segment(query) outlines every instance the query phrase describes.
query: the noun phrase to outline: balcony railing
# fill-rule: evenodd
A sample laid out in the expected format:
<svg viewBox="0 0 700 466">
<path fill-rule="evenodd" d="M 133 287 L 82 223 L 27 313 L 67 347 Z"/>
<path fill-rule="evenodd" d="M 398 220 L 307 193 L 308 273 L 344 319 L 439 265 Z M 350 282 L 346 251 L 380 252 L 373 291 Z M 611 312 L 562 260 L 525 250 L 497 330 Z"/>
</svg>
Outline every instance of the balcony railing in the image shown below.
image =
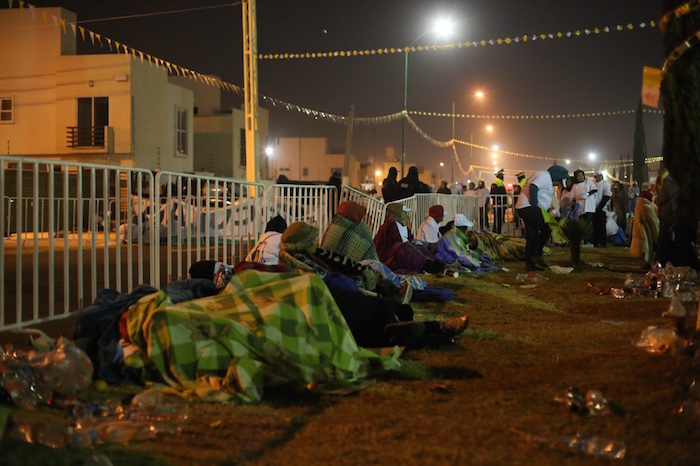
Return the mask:
<svg viewBox="0 0 700 466">
<path fill-rule="evenodd" d="M 80 148 L 87 147 L 96 148 L 94 147 L 104 148 L 106 143 L 106 134 L 107 126 L 69 126 L 67 129 L 67 148 Z"/>
</svg>

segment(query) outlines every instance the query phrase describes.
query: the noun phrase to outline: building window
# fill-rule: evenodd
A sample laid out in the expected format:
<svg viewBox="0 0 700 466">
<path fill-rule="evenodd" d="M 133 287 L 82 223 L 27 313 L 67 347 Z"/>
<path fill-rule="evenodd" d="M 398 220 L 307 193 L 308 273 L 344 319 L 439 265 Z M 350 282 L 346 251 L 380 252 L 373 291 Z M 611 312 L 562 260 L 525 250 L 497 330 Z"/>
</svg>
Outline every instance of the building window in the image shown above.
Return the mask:
<svg viewBox="0 0 700 466">
<path fill-rule="evenodd" d="M 244 129 L 240 129 L 240 153 L 239 162 L 240 166 L 245 167 L 247 166 L 246 149 L 246 130 Z"/>
<path fill-rule="evenodd" d="M 183 108 L 177 108 L 176 111 L 177 116 L 176 133 L 176 155 L 186 155 L 188 146 L 188 119 L 187 110 Z"/>
<path fill-rule="evenodd" d="M 77 127 L 69 127 L 69 147 L 104 147 L 106 134 L 105 130 L 109 123 L 109 97 L 79 97 L 77 100 Z"/>
<path fill-rule="evenodd" d="M 14 107 L 13 102 L 13 98 L 9 97 L 0 97 L 0 123 L 5 123 L 9 124 L 14 122 L 14 116 L 13 109 Z"/>
</svg>

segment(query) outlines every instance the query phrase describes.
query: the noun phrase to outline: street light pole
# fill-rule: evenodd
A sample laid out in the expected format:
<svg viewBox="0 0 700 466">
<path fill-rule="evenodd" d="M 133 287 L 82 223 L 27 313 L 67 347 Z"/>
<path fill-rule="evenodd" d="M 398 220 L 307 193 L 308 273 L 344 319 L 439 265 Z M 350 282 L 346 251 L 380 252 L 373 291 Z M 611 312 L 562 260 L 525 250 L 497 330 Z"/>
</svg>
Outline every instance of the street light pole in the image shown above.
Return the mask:
<svg viewBox="0 0 700 466">
<path fill-rule="evenodd" d="M 406 141 L 407 119 L 407 89 L 408 67 L 408 50 L 406 47 L 404 50 L 405 57 L 404 66 L 404 94 L 403 103 L 402 126 L 402 138 L 401 161 L 401 169 L 400 174 L 402 179 L 404 176 L 404 170 L 406 154 Z"/>
<path fill-rule="evenodd" d="M 454 139 L 455 141 L 455 101 L 453 101 L 452 110 L 452 137 L 453 151 L 455 150 Z M 454 164 L 455 154 L 453 153 L 451 159 L 451 184 L 453 184 L 455 180 L 454 179 Z"/>
</svg>

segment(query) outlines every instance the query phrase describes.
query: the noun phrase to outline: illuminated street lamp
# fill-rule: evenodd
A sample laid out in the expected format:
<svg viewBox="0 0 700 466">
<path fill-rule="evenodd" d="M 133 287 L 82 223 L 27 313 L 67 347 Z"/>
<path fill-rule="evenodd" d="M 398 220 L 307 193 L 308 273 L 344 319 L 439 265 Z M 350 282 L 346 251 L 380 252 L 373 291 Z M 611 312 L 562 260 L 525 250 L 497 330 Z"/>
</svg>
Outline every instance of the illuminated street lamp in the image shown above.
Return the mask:
<svg viewBox="0 0 700 466">
<path fill-rule="evenodd" d="M 441 181 L 443 177 L 442 167 L 443 169 L 444 163 L 442 162 L 439 163 L 440 169 L 440 177 Z"/>
<path fill-rule="evenodd" d="M 400 174 L 402 179 L 404 176 L 405 169 L 406 149 L 407 117 L 407 102 L 408 80 L 408 49 L 429 32 L 433 31 L 442 37 L 446 37 L 452 34 L 454 29 L 454 25 L 451 19 L 442 17 L 435 21 L 432 28 L 426 31 L 422 34 L 410 45 L 404 48 L 404 92 L 403 107 L 402 130 L 401 168 Z"/>
</svg>

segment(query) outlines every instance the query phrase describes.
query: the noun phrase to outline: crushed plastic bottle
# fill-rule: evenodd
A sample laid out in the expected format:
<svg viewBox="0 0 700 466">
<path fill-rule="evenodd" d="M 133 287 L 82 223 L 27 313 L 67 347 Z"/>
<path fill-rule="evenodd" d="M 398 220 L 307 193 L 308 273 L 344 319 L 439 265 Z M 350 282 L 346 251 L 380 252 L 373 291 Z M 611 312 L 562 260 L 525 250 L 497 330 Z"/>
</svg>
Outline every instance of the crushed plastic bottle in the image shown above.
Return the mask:
<svg viewBox="0 0 700 466">
<path fill-rule="evenodd" d="M 589 390 L 586 394 L 586 403 L 587 409 L 589 414 L 593 416 L 604 416 L 610 412 L 609 405 L 607 399 L 603 395 L 601 391 L 597 390 Z"/>
<path fill-rule="evenodd" d="M 574 436 L 562 438 L 562 443 L 568 447 L 578 451 L 586 453 L 590 455 L 603 457 L 613 459 L 620 459 L 624 458 L 626 452 L 626 448 L 623 442 L 592 436 L 582 435 L 578 433 Z"/>
<path fill-rule="evenodd" d="M 665 328 L 661 328 L 654 326 L 648 326 L 641 334 L 639 339 L 635 342 L 635 346 L 645 350 L 650 353 L 655 354 L 662 354 L 668 351 L 677 352 L 685 346 L 686 341 L 678 336 L 673 330 Z"/>
</svg>

